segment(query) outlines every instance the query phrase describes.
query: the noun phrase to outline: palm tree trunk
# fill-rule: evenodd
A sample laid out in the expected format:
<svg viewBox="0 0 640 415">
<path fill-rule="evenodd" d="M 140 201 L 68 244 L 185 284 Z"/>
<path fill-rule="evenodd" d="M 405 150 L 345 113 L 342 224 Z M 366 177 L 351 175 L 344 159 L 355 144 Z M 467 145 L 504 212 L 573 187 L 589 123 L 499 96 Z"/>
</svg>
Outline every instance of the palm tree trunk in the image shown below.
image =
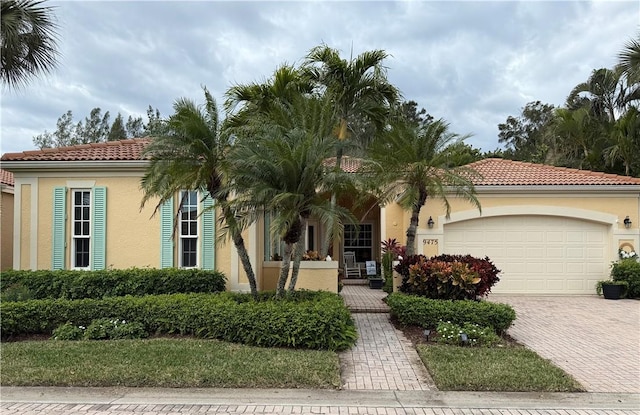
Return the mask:
<svg viewBox="0 0 640 415">
<path fill-rule="evenodd" d="M 245 245 L 244 240 L 240 232 L 236 230 L 235 222 L 235 218 L 229 206 L 223 203 L 223 214 L 226 221 L 230 228 L 233 242 L 236 249 L 249 283 L 252 296 L 256 301 L 258 298 L 258 294 L 257 283 L 248 252 Z"/>
<path fill-rule="evenodd" d="M 410 256 L 415 255 L 415 242 L 416 236 L 419 220 L 419 215 L 422 207 L 425 204 L 427 196 L 426 190 L 421 189 L 419 193 L 419 197 L 412 209 L 412 213 L 409 226 L 406 233 L 407 238 L 406 249 L 406 253 L 407 257 Z"/>
<path fill-rule="evenodd" d="M 320 254 L 321 257 L 326 257 L 326 255 L 329 255 L 328 248 L 331 241 L 333 237 L 333 231 L 332 233 L 334 227 L 333 218 L 335 215 L 331 214 L 331 218 L 325 225 L 325 234 L 322 242 Z M 339 145 L 336 154 L 336 164 L 335 168 L 339 171 L 341 168 L 341 163 L 343 155 L 343 150 L 341 145 Z M 333 191 L 332 191 L 330 203 L 330 208 L 332 212 L 334 212 L 337 204 L 337 194 Z"/>
<path fill-rule="evenodd" d="M 295 244 L 291 243 L 286 243 L 284 249 L 282 263 L 279 277 L 276 290 L 276 298 L 280 298 L 285 292 L 285 287 L 289 272 L 290 267 L 291 257 L 292 251 Z"/>
<path fill-rule="evenodd" d="M 305 241 L 302 237 L 295 245 L 294 250 L 294 258 L 291 278 L 288 289 L 289 292 L 293 292 L 297 283 L 298 275 L 301 262 L 304 251 L 304 245 Z M 306 219 L 302 219 L 302 229 L 306 229 Z"/>
</svg>

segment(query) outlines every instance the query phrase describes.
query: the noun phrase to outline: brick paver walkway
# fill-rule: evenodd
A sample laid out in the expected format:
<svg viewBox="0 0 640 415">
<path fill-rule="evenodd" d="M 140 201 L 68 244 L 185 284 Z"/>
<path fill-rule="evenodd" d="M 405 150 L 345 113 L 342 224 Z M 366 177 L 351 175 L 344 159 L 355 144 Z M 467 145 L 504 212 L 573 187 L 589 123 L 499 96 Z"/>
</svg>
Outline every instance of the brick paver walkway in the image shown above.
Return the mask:
<svg viewBox="0 0 640 415">
<path fill-rule="evenodd" d="M 607 392 L 640 393 L 640 300 L 606 300 L 601 297 L 591 296 L 549 297 L 490 295 L 492 301 L 508 303 L 515 309 L 518 318 L 507 332 L 517 340 L 569 373 L 590 392 Z"/>
<path fill-rule="evenodd" d="M 346 280 L 341 295 L 344 299 L 347 306 L 353 313 L 389 313 L 389 307 L 382 301 L 387 295 L 386 291 L 375 289 L 371 289 L 363 282 L 357 280 L 355 281 Z"/>
<path fill-rule="evenodd" d="M 389 307 L 381 300 L 388 294 L 381 290 L 370 289 L 367 285 L 346 284 L 341 293 L 347 306 L 351 310 L 359 335 L 356 345 L 348 351 L 340 353 L 342 388 L 348 390 L 434 390 L 435 385 L 420 359 L 414 347 L 401 331 L 395 329 L 389 320 Z"/>
</svg>

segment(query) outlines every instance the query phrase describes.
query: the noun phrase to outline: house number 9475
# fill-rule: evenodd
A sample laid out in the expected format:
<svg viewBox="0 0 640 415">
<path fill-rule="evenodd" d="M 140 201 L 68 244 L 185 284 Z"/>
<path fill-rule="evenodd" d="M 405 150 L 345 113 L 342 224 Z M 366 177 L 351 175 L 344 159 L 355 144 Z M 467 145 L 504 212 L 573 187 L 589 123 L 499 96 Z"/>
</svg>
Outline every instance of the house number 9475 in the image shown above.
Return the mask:
<svg viewBox="0 0 640 415">
<path fill-rule="evenodd" d="M 438 245 L 438 239 L 423 239 L 423 244 L 430 245 Z"/>
</svg>

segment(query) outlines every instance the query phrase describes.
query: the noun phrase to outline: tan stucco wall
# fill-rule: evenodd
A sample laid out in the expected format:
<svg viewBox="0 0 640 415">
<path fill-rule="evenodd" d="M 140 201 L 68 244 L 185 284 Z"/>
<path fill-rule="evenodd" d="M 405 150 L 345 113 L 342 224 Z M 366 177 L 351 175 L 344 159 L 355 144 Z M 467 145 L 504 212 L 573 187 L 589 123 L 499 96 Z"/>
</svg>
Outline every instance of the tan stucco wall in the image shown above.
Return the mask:
<svg viewBox="0 0 640 415">
<path fill-rule="evenodd" d="M 615 215 L 620 218 L 619 229 L 625 228 L 622 221 L 625 216 L 629 215 L 631 220 L 637 225 L 638 197 L 628 196 L 584 195 L 563 195 L 559 194 L 535 196 L 519 195 L 507 196 L 485 195 L 480 194 L 478 198 L 483 210 L 495 207 L 512 206 L 542 206 L 565 207 L 575 209 L 587 210 Z M 434 228 L 439 227 L 438 218 L 446 213 L 444 207 L 438 200 L 429 199 L 421 211 L 419 222 L 421 227 L 425 227 L 430 215 L 436 222 Z M 451 213 L 466 211 L 478 211 L 475 207 L 466 201 L 450 197 Z M 405 219 L 407 226 L 410 213 L 405 211 Z"/>
<path fill-rule="evenodd" d="M 442 252 L 442 238 L 445 224 L 460 220 L 492 216 L 499 210 L 499 215 L 520 214 L 534 214 L 573 217 L 577 217 L 582 220 L 604 223 L 611 227 L 610 239 L 611 253 L 611 260 L 616 259 L 617 248 L 625 239 L 629 239 L 634 248 L 640 244 L 638 237 L 638 213 L 640 209 L 640 197 L 637 193 L 595 192 L 568 192 L 528 193 L 521 191 L 510 194 L 479 192 L 478 196 L 482 209 L 482 214 L 469 202 L 453 197 L 449 198 L 451 209 L 451 219 L 446 218 L 444 205 L 438 199 L 429 199 L 421 211 L 416 242 L 416 252 L 431 256 Z M 387 235 L 399 235 L 399 241 L 406 242 L 405 232 L 409 222 L 410 212 L 403 212 L 403 228 L 393 227 L 392 222 L 400 223 L 397 217 L 391 218 L 387 215 Z M 633 222 L 632 229 L 625 229 L 623 221 L 627 214 Z M 427 221 L 430 215 L 435 223 L 432 229 L 427 228 Z M 391 212 L 398 206 L 392 205 L 387 211 Z"/>
<path fill-rule="evenodd" d="M 106 216 L 106 266 L 114 268 L 145 267 L 159 267 L 160 263 L 159 220 L 157 216 L 151 217 L 156 203 L 153 199 L 147 203 L 144 209 L 140 210 L 142 194 L 139 188 L 139 177 L 88 177 L 78 179 L 83 182 L 94 182 L 94 186 L 103 186 L 107 187 Z M 38 268 L 45 269 L 51 267 L 51 254 L 53 189 L 57 186 L 71 186 L 75 180 L 64 178 L 39 178 L 38 183 L 38 207 L 39 211 L 38 238 Z M 71 264 L 70 252 L 71 220 L 69 215 L 66 225 L 67 246 L 65 264 Z M 67 212 L 71 207 L 71 192 L 67 191 Z"/>
<path fill-rule="evenodd" d="M 300 267 L 298 278 L 296 285 L 296 291 L 301 289 L 318 291 L 327 291 L 337 293 L 338 275 L 338 261 L 302 261 Z M 275 290 L 279 276 L 281 262 L 277 261 L 264 261 L 262 269 L 263 282 L 261 290 Z M 287 288 L 290 281 L 291 269 L 289 275 L 286 286 Z"/>
<path fill-rule="evenodd" d="M 3 190 L 0 194 L 0 249 L 1 253 L 0 258 L 0 271 L 13 268 L 13 243 L 14 211 L 14 194 Z"/>
<path fill-rule="evenodd" d="M 21 251 L 20 264 L 20 269 L 31 269 L 30 262 L 30 240 L 29 236 L 31 233 L 31 185 L 21 185 L 20 209 L 21 213 L 20 233 L 21 237 L 19 242 Z"/>
</svg>

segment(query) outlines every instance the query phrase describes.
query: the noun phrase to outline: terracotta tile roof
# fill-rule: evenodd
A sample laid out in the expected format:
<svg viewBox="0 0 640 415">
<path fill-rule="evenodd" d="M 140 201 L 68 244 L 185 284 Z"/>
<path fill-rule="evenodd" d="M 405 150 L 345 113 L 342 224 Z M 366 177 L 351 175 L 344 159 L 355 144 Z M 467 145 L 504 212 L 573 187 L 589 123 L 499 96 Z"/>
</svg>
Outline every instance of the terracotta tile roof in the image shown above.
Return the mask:
<svg viewBox="0 0 640 415">
<path fill-rule="evenodd" d="M 142 150 L 150 140 L 149 138 L 142 138 L 138 139 L 132 139 L 102 143 L 85 144 L 73 146 L 47 149 L 26 151 L 18 153 L 7 153 L 2 156 L 1 160 L 6 161 L 108 161 L 112 160 L 117 161 L 140 160 L 140 155 Z"/>
<path fill-rule="evenodd" d="M 501 159 L 491 158 L 475 162 L 468 165 L 482 175 L 481 179 L 474 180 L 476 186 L 492 185 L 497 186 L 518 185 L 522 186 L 537 185 L 640 185 L 640 178 L 575 169 Z"/>
<path fill-rule="evenodd" d="M 0 169 L 0 184 L 1 184 L 13 187 L 14 185 L 14 178 L 13 173 L 10 172 L 6 170 Z"/>
<path fill-rule="evenodd" d="M 520 186 L 547 185 L 640 185 L 640 178 L 636 178 L 583 170 L 574 169 L 494 158 L 490 158 L 469 164 L 468 167 L 472 168 L 481 174 L 482 178 L 474 180 L 476 186 L 501 186 L 516 185 Z M 139 138 L 103 143 L 86 144 L 74 146 L 3 154 L 1 161 L 131 161 L 140 160 L 141 152 L 149 142 L 151 138 Z M 357 171 L 361 164 L 361 159 L 345 156 L 342 160 L 342 167 L 345 172 L 353 173 Z M 9 181 L 13 186 L 13 174 L 3 171 L 2 182 Z M 329 167 L 335 166 L 336 157 L 325 160 L 325 165 Z"/>
<path fill-rule="evenodd" d="M 344 172 L 351 173 L 356 173 L 361 165 L 361 159 L 347 156 L 343 156 L 341 162 L 341 167 Z M 325 159 L 324 164 L 327 167 L 334 167 L 336 164 L 336 157 Z"/>
</svg>

